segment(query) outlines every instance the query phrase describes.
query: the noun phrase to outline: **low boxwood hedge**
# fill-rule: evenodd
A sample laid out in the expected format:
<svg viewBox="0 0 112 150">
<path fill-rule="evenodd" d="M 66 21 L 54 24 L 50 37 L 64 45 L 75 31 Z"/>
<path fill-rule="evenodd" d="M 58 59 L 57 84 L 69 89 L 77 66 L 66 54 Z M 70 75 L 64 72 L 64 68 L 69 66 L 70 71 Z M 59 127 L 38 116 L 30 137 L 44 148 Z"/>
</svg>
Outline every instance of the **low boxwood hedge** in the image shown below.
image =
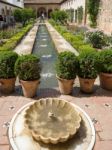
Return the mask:
<svg viewBox="0 0 112 150">
<path fill-rule="evenodd" d="M 76 50 L 80 52 L 86 49 L 86 48 L 90 50 L 95 50 L 91 45 L 86 43 L 84 40 L 84 35 L 81 34 L 75 35 L 66 29 L 65 27 L 63 28 L 64 27 L 60 25 L 56 25 L 54 26 L 57 31 L 72 45 Z M 50 22 L 51 24 L 53 23 L 51 22 Z"/>
<path fill-rule="evenodd" d="M 8 40 L 7 41 L 6 43 L 1 46 L 0 47 L 0 51 L 6 51 L 14 49 L 16 46 L 21 40 L 27 32 L 31 29 L 32 25 L 33 24 L 28 24 L 27 26 L 23 28 L 20 32 L 13 36 L 11 36 L 13 37 Z"/>
</svg>

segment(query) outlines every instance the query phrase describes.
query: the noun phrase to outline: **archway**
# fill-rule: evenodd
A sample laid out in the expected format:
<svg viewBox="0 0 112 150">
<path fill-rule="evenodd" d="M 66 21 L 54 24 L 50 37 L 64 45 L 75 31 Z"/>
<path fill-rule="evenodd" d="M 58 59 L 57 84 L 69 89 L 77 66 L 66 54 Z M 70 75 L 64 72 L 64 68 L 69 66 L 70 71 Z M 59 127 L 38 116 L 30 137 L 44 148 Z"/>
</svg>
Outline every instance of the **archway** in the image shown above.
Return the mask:
<svg viewBox="0 0 112 150">
<path fill-rule="evenodd" d="M 37 17 L 43 16 L 42 15 L 43 13 L 46 18 L 47 12 L 46 14 L 46 9 L 44 7 L 40 7 L 37 12 Z"/>
<path fill-rule="evenodd" d="M 48 12 L 48 18 L 51 18 L 52 9 L 49 9 Z"/>
</svg>

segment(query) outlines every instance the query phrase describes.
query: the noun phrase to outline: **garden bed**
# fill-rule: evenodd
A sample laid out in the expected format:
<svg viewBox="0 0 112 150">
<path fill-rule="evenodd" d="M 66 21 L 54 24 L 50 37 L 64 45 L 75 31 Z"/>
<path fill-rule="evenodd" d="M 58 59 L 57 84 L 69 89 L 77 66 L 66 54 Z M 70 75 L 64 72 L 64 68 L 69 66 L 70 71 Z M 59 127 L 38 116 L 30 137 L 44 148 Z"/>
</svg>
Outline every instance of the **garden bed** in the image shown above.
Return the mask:
<svg viewBox="0 0 112 150">
<path fill-rule="evenodd" d="M 91 51 L 93 50 L 100 50 L 98 49 L 99 48 L 93 48 L 92 44 L 93 43 L 89 42 L 86 41 L 85 32 L 84 33 L 79 31 L 80 32 L 76 33 L 78 32 L 74 33 L 69 30 L 68 30 L 66 26 L 60 24 L 60 25 L 56 23 L 52 20 L 49 20 L 49 21 L 58 32 L 70 43 L 73 47 L 74 48 L 80 53 L 81 51 L 86 50 L 91 50 Z M 98 41 L 99 43 L 99 37 L 96 37 L 98 35 L 95 35 L 95 39 L 94 38 L 92 42 L 95 42 L 93 41 L 97 42 Z M 105 35 L 105 39 L 108 40 L 107 42 L 106 40 L 107 44 L 107 45 L 109 44 L 109 39 L 110 40 L 108 36 Z M 108 46 L 106 47 L 107 48 L 103 47 L 102 49 L 99 49 L 101 50 L 108 49 L 110 48 Z M 94 43 L 97 45 L 98 45 L 98 43 Z M 99 30 L 98 32 L 100 32 Z"/>
<path fill-rule="evenodd" d="M 9 39 L 1 46 L 0 47 L 0 51 L 5 51 L 3 50 L 7 51 L 5 50 L 10 50 L 14 49 L 17 45 L 27 33 L 31 28 L 33 25 L 34 24 L 28 24 L 28 25 L 22 28 L 21 31 L 14 35 Z"/>
</svg>

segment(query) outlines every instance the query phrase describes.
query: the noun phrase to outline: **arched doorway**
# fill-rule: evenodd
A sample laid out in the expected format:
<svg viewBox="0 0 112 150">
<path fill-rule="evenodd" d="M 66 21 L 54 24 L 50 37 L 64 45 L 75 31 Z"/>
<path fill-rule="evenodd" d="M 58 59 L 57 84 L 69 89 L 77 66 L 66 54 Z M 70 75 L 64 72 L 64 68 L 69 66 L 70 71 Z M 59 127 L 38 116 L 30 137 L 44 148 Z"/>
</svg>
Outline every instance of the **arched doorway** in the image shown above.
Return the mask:
<svg viewBox="0 0 112 150">
<path fill-rule="evenodd" d="M 46 14 L 46 9 L 44 7 L 40 7 L 37 11 L 37 17 L 43 16 L 42 15 L 43 13 L 46 18 L 47 12 Z"/>
<path fill-rule="evenodd" d="M 48 12 L 48 18 L 51 18 L 52 9 L 49 9 Z"/>
</svg>

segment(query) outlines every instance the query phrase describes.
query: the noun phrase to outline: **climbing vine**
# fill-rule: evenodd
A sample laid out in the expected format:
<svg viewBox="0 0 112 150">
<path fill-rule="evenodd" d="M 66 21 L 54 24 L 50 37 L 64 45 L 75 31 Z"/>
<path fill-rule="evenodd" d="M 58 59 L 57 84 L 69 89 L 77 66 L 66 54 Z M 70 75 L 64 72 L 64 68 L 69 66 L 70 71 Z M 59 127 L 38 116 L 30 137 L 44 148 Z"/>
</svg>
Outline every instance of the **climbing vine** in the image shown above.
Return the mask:
<svg viewBox="0 0 112 150">
<path fill-rule="evenodd" d="M 68 16 L 68 20 L 71 22 L 73 22 L 74 16 L 74 9 L 68 9 L 67 12 Z"/>
<path fill-rule="evenodd" d="M 77 11 L 78 15 L 77 13 L 78 17 L 78 22 L 81 23 L 82 23 L 83 17 L 83 7 L 81 6 L 79 7 L 78 7 Z"/>
<path fill-rule="evenodd" d="M 88 0 L 87 5 L 87 7 L 90 19 L 91 23 L 90 25 L 93 27 L 96 27 L 97 25 L 97 18 L 99 10 L 100 2 L 100 0 Z"/>
</svg>

